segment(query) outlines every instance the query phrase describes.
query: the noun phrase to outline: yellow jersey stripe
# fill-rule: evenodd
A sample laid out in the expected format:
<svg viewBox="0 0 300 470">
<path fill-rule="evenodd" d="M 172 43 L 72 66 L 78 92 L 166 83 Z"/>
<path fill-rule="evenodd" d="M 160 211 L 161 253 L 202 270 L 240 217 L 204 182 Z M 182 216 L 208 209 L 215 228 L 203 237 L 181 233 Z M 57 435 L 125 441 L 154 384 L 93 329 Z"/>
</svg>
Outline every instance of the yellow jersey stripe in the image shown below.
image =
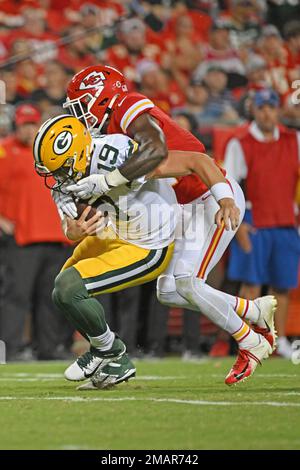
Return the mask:
<svg viewBox="0 0 300 470">
<path fill-rule="evenodd" d="M 137 114 L 138 113 L 147 109 L 151 109 L 154 105 L 150 100 L 146 99 L 145 100 L 141 100 L 133 105 L 127 110 L 122 119 L 120 125 L 123 132 L 126 132 L 127 128 L 130 124 L 133 119 Z"/>
</svg>

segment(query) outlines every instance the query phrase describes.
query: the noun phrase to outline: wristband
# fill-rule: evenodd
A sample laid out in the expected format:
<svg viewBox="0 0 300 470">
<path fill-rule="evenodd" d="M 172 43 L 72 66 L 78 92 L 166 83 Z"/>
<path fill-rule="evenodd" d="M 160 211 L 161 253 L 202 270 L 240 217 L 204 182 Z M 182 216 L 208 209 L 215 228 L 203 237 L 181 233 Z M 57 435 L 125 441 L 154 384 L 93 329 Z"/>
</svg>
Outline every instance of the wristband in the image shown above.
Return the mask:
<svg viewBox="0 0 300 470">
<path fill-rule="evenodd" d="M 106 176 L 106 181 L 109 187 L 116 187 L 129 182 L 129 180 L 122 175 L 118 169 L 115 169 L 107 175 Z"/>
<path fill-rule="evenodd" d="M 217 202 L 222 199 L 225 198 L 229 198 L 234 199 L 232 190 L 229 184 L 221 182 L 222 183 L 217 183 L 213 185 L 210 189 L 210 191 L 214 198 L 215 198 Z"/>
</svg>

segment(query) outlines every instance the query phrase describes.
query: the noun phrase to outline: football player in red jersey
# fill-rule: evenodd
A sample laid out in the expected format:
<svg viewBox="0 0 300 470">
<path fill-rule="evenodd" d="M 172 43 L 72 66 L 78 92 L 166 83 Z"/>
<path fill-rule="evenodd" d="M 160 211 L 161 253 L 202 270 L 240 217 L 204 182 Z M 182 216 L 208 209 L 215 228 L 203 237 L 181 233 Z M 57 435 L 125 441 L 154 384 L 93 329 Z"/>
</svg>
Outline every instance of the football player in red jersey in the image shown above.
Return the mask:
<svg viewBox="0 0 300 470">
<path fill-rule="evenodd" d="M 74 76 L 68 87 L 68 98 L 64 106 L 70 109 L 73 115 L 84 122 L 89 129 L 108 134 L 122 133 L 134 139 L 139 145 L 139 150 L 121 166 L 110 173 L 106 178 L 102 175 L 91 175 L 72 186 L 72 191 L 82 198 L 104 194 L 112 188 L 128 182 L 147 174 L 158 177 L 180 176 L 174 187 L 179 203 L 186 204 L 192 201 L 202 205 L 204 210 L 204 238 L 196 249 L 190 249 L 185 240 L 179 243 L 171 265 L 158 281 L 158 297 L 161 302 L 200 311 L 233 336 L 239 344 L 239 357 L 226 378 L 227 385 L 238 383 L 250 376 L 262 359 L 267 358 L 275 346 L 274 315 L 276 300 L 271 296 L 250 301 L 234 297 L 211 288 L 205 282 L 208 274 L 222 256 L 240 223 L 244 212 L 244 198 L 241 190 L 234 180 L 226 179 L 224 173 L 205 152 L 204 146 L 189 132 L 181 128 L 146 97 L 138 93 L 129 93 L 123 75 L 114 68 L 107 66 L 94 66 L 85 69 Z M 252 321 L 255 325 L 256 332 L 245 323 L 245 319 Z"/>
</svg>

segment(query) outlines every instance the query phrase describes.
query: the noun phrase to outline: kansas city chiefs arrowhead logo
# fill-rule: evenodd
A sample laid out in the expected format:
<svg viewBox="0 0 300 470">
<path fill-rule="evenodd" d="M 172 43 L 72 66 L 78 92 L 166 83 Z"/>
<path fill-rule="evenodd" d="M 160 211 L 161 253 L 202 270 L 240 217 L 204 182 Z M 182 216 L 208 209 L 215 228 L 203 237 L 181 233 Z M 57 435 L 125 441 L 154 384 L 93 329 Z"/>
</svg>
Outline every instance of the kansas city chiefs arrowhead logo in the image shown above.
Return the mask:
<svg viewBox="0 0 300 470">
<path fill-rule="evenodd" d="M 86 76 L 81 82 L 79 88 L 80 89 L 86 89 L 98 87 L 102 87 L 104 86 L 105 76 L 102 72 L 92 72 Z"/>
</svg>

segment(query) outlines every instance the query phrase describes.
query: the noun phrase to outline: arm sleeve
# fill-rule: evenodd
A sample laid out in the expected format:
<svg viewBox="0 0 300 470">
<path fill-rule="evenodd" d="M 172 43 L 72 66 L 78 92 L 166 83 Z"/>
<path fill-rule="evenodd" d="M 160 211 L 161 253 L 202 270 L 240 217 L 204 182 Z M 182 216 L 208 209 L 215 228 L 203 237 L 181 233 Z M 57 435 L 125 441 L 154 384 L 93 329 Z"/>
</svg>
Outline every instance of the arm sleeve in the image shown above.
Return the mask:
<svg viewBox="0 0 300 470">
<path fill-rule="evenodd" d="M 244 180 L 247 176 L 248 170 L 243 150 L 240 143 L 237 139 L 233 138 L 228 143 L 225 151 L 224 166 L 228 175 L 233 177 L 237 182 Z"/>
</svg>

